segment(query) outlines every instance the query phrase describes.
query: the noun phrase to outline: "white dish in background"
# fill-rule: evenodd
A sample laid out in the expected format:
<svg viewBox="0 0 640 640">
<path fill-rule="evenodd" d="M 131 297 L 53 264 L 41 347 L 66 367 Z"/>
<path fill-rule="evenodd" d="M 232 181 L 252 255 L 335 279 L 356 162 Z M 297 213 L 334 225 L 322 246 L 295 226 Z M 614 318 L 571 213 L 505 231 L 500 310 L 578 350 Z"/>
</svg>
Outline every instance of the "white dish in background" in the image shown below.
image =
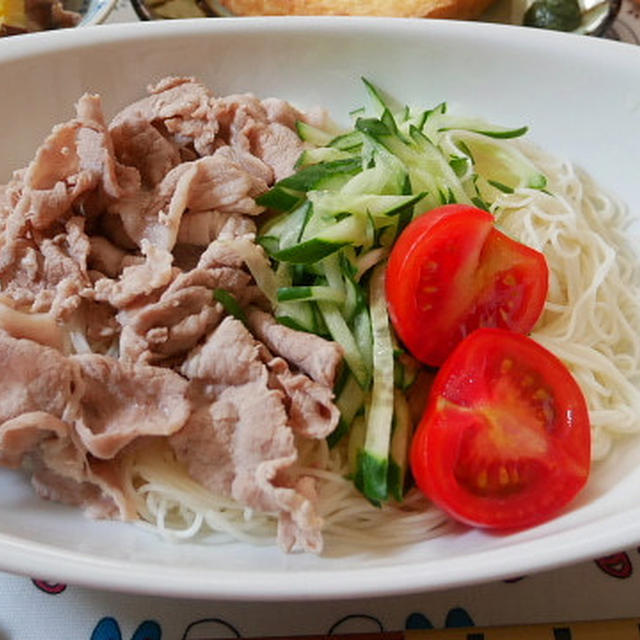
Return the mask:
<svg viewBox="0 0 640 640">
<path fill-rule="evenodd" d="M 20 86 L 0 101 L 0 138 L 4 142 L 0 163 L 0 183 L 7 181 L 12 169 L 24 166 L 52 125 L 73 115 L 73 102 L 86 90 L 102 93 L 107 113 L 142 95 L 147 84 L 169 74 L 195 75 L 220 94 L 250 91 L 262 97 L 276 95 L 305 107 L 324 105 L 339 117 L 366 100 L 359 78 L 364 75 L 404 102 L 432 105 L 444 100 L 504 125 L 530 125 L 530 137 L 548 149 L 575 161 L 640 212 L 640 85 L 637 81 L 640 48 L 615 42 L 509 26 L 442 21 L 336 18 L 201 20 L 118 25 L 8 39 L 0 51 L 0 86 Z M 87 521 L 78 510 L 38 500 L 21 474 L 0 470 L 0 568 L 41 578 L 112 589 L 170 595 L 244 599 L 314 599 L 389 594 L 442 588 L 516 576 L 606 554 L 640 542 L 640 438 L 621 441 L 610 457 L 595 467 L 587 488 L 566 514 L 544 525 L 513 535 L 494 535 L 460 527 L 434 540 L 382 553 L 333 551 L 329 556 L 285 555 L 275 548 L 254 548 L 241 544 L 219 546 L 167 543 L 129 524 Z"/>
</svg>

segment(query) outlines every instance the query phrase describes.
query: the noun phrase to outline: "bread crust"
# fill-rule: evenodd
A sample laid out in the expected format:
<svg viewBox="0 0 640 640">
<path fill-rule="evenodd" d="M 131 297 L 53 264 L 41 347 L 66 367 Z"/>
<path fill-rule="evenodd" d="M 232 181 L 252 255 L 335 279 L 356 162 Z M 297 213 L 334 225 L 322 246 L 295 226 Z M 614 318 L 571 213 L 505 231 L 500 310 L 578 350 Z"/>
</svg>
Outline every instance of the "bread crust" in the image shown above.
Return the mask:
<svg viewBox="0 0 640 640">
<path fill-rule="evenodd" d="M 336 15 L 359 16 L 416 17 L 462 19 L 471 19 L 479 17 L 495 0 L 218 0 L 219 3 L 236 16 L 283 15 Z"/>
</svg>

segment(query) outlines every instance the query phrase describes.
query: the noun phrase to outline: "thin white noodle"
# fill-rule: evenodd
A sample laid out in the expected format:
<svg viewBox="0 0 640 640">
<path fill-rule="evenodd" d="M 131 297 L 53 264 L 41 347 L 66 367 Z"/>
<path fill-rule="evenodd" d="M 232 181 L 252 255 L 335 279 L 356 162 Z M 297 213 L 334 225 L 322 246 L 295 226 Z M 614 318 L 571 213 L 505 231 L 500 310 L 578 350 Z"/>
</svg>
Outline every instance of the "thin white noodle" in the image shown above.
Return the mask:
<svg viewBox="0 0 640 640">
<path fill-rule="evenodd" d="M 592 457 L 597 461 L 607 455 L 616 434 L 640 432 L 640 262 L 629 240 L 629 225 L 631 220 L 622 204 L 602 191 L 589 177 L 568 163 L 560 161 L 527 142 L 519 142 L 520 149 L 549 177 L 548 191 L 555 195 L 533 190 L 525 190 L 499 197 L 494 206 L 497 224 L 507 233 L 544 252 L 551 271 L 550 291 L 545 311 L 532 336 L 564 361 L 577 379 L 587 399 L 593 431 Z"/>
</svg>

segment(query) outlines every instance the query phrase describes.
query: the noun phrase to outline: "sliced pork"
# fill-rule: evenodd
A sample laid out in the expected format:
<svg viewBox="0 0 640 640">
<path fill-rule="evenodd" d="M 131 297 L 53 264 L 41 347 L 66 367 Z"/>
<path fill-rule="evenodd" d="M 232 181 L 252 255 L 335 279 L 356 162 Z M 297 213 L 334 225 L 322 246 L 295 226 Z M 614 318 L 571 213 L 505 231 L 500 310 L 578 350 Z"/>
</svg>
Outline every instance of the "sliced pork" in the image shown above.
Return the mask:
<svg viewBox="0 0 640 640">
<path fill-rule="evenodd" d="M 73 428 L 73 422 L 84 387 L 78 366 L 55 349 L 43 346 L 29 340 L 13 338 L 0 332 L 0 360 L 3 364 L 0 375 L 3 392 L 0 398 L 0 462 L 3 466 L 16 467 L 28 460 L 32 471 L 32 482 L 40 495 L 63 502 L 80 505 L 95 516 L 131 519 L 136 513 L 124 496 L 123 483 L 117 480 L 117 470 L 102 469 L 93 473 L 90 457 Z"/>
<path fill-rule="evenodd" d="M 110 205 L 110 213 L 120 215 L 125 232 L 139 247 L 144 239 L 156 246 L 171 250 L 176 242 L 182 217 L 188 211 L 193 213 L 215 211 L 240 214 L 256 215 L 265 210 L 256 204 L 254 198 L 266 190 L 268 185 L 244 169 L 233 153 L 223 147 L 210 156 L 190 162 L 183 163 L 172 169 L 151 192 L 139 191 Z"/>
<path fill-rule="evenodd" d="M 44 229 L 68 213 L 80 197 L 94 191 L 93 197 L 118 198 L 128 190 L 137 188 L 139 178 L 136 170 L 122 165 L 115 160 L 112 144 L 106 128 L 99 96 L 85 94 L 76 105 L 77 117 L 65 124 L 58 125 L 40 148 L 24 175 L 20 201 L 17 206 L 25 220 L 37 229 Z"/>
<path fill-rule="evenodd" d="M 123 364 L 112 358 L 96 354 L 72 356 L 73 363 L 78 365 L 82 389 L 74 422 L 76 430 L 86 449 L 97 458 L 109 459 L 138 437 L 150 435 L 165 436 L 177 431 L 185 424 L 190 412 L 190 406 L 186 398 L 186 381 L 174 372 L 165 368 Z"/>
<path fill-rule="evenodd" d="M 137 516 L 134 502 L 126 495 L 124 474 L 116 459 L 107 465 L 91 459 L 76 442 L 69 424 L 45 412 L 33 412 L 23 414 L 0 425 L 0 464 L 16 468 L 27 460 L 32 475 L 31 480 L 35 490 L 43 498 L 81 507 L 90 517 L 131 520 Z"/>
<path fill-rule="evenodd" d="M 338 368 L 342 360 L 342 349 L 337 343 L 328 341 L 316 335 L 297 331 L 278 323 L 273 316 L 256 307 L 248 307 L 247 314 L 249 325 L 254 333 L 270 350 L 279 355 L 300 370 L 304 372 L 314 380 L 328 387 L 333 388 Z"/>
<path fill-rule="evenodd" d="M 127 122 L 143 120 L 166 132 L 180 146 L 192 145 L 198 154 L 202 156 L 211 154 L 214 149 L 214 142 L 219 128 L 216 115 L 215 99 L 206 87 L 191 78 L 170 77 L 148 88 L 150 95 L 126 107 L 113 120 L 110 126 L 111 130 L 117 130 L 123 127 Z"/>
<path fill-rule="evenodd" d="M 136 519 L 135 452 L 148 445 L 170 446 L 191 476 L 211 492 L 231 498 L 244 507 L 276 516 L 279 541 L 286 550 L 297 548 L 318 552 L 322 549 L 322 520 L 317 516 L 315 480 L 301 473 L 297 444 L 324 438 L 334 430 L 339 418 L 331 390 L 343 353 L 334 343 L 280 326 L 270 312 L 277 286 L 267 254 L 255 241 L 261 207 L 255 202 L 276 180 L 290 174 L 302 149 L 295 123 L 308 117 L 280 99 L 259 100 L 252 94 L 218 97 L 192 78 L 168 78 L 149 88 L 149 95 L 120 111 L 107 128 L 99 96 L 85 95 L 78 101 L 76 118 L 55 127 L 26 168 L 15 171 L 9 183 L 0 187 L 0 422 L 0 466 L 27 468 L 36 492 L 45 498 L 79 506 L 93 517 Z"/>
<path fill-rule="evenodd" d="M 142 117 L 124 118 L 119 125 L 110 127 L 110 132 L 113 142 L 115 154 L 119 162 L 125 165 L 135 167 L 139 172 L 143 187 L 152 188 L 160 182 L 170 170 L 177 166 L 182 161 L 179 150 L 178 145 L 160 133 L 156 127 Z"/>
<path fill-rule="evenodd" d="M 293 173 L 295 163 L 303 150 L 303 145 L 295 130 L 295 126 L 297 119 L 295 110 L 285 112 L 281 106 L 273 102 L 265 104 L 250 94 L 227 96 L 218 102 L 218 120 L 220 124 L 220 136 L 232 147 L 241 149 L 257 157 L 273 170 L 273 180 L 279 180 Z"/>
<path fill-rule="evenodd" d="M 279 539 L 289 550 L 296 545 L 317 552 L 321 547 L 321 521 L 308 497 L 297 491 L 295 474 L 289 474 L 297 458 L 293 427 L 298 418 L 297 409 L 307 403 L 298 396 L 287 401 L 287 390 L 280 380 L 273 386 L 268 365 L 263 362 L 264 348 L 238 320 L 228 317 L 215 330 L 204 345 L 194 350 L 183 364 L 182 371 L 200 391 L 202 407 L 192 415 L 185 428 L 170 438 L 172 447 L 193 478 L 214 492 L 229 496 L 255 509 L 280 512 L 280 521 L 290 526 L 280 525 Z M 323 437 L 335 427 L 338 411 L 334 409 L 324 429 L 319 429 L 313 437 Z M 268 358 L 277 376 L 287 377 L 288 369 L 283 360 L 275 364 Z"/>
<path fill-rule="evenodd" d="M 87 270 L 88 239 L 84 231 L 84 219 L 77 217 L 71 217 L 60 231 L 51 237 L 42 236 L 34 232 L 22 238 L 9 240 L 0 252 L 4 254 L 0 260 L 0 283 L 3 294 L 12 299 L 15 307 L 36 312 L 51 312 L 56 318 L 67 320 L 80 303 L 80 297 L 91 285 Z"/>
<path fill-rule="evenodd" d="M 218 267 L 209 269 L 199 268 L 178 275 L 162 294 L 157 301 L 121 312 L 118 316 L 122 329 L 120 344 L 120 359 L 129 362 L 157 363 L 180 354 L 184 355 L 210 332 L 220 321 L 224 314 L 223 307 L 216 301 L 215 292 L 221 288 L 241 301 L 254 290 L 249 287 L 250 276 L 238 268 Z"/>
<path fill-rule="evenodd" d="M 125 308 L 140 298 L 147 297 L 164 288 L 169 284 L 176 274 L 172 267 L 172 255 L 163 248 L 158 248 L 144 240 L 142 244 L 142 251 L 145 256 L 145 260 L 125 267 L 118 279 L 102 278 L 97 281 L 94 286 L 96 300 L 107 302 L 117 309 Z"/>
</svg>

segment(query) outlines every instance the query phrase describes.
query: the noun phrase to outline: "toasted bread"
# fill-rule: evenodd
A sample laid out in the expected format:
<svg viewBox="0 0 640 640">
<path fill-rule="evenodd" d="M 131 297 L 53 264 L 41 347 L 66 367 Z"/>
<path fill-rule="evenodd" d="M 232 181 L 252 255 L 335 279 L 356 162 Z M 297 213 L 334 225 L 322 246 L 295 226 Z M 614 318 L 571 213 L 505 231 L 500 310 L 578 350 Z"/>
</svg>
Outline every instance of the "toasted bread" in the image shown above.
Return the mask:
<svg viewBox="0 0 640 640">
<path fill-rule="evenodd" d="M 416 17 L 465 19 L 478 18 L 495 0 L 216 0 L 220 4 L 235 16 L 284 15 L 336 15 L 359 16 Z"/>
</svg>

